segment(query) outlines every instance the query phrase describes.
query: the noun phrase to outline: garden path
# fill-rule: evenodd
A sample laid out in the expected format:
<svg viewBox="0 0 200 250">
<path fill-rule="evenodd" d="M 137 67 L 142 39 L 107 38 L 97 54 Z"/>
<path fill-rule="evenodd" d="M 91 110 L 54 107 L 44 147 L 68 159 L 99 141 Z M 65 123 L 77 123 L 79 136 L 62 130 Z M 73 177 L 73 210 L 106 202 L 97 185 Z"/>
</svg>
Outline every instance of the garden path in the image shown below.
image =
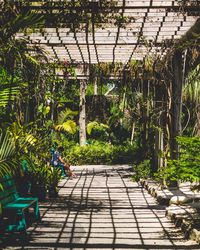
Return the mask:
<svg viewBox="0 0 200 250">
<path fill-rule="evenodd" d="M 4 249 L 48 249 L 95 250 L 100 249 L 106 250 L 143 249 L 147 250 L 160 249 L 164 250 L 175 249 L 200 249 L 199 245 L 192 241 L 183 240 L 183 235 L 165 216 L 165 207 L 157 204 L 155 200 L 141 187 L 135 182 L 131 182 L 131 168 L 128 166 L 108 166 L 103 165 L 99 166 L 88 166 L 74 167 L 78 178 L 71 180 L 66 178 L 60 182 L 59 198 L 46 202 L 42 202 L 40 205 L 42 216 L 42 223 L 34 224 L 28 229 L 29 235 L 26 240 L 24 239 L 15 244 L 9 241 Z"/>
</svg>

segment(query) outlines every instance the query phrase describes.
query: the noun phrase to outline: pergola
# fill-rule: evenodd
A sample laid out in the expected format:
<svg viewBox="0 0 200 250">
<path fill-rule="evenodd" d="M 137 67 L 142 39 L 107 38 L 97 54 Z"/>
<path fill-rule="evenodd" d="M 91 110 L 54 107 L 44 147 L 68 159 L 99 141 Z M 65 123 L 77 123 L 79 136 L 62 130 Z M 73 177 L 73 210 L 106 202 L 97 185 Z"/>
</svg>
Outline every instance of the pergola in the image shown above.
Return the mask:
<svg viewBox="0 0 200 250">
<path fill-rule="evenodd" d="M 26 37 L 29 42 L 30 47 L 35 44 L 40 45 L 46 52 L 50 61 L 66 62 L 70 64 L 78 64 L 81 70 L 77 71 L 77 78 L 81 79 L 80 90 L 80 114 L 79 118 L 81 143 L 83 144 L 86 139 L 85 118 L 85 99 L 86 83 L 85 79 L 88 79 L 89 71 L 83 70 L 86 66 L 94 64 L 98 66 L 102 63 L 110 63 L 114 65 L 119 62 L 123 66 L 123 70 L 132 60 L 145 62 L 143 61 L 150 56 L 163 58 L 170 51 L 171 47 L 175 48 L 185 34 L 192 33 L 197 20 L 199 26 L 200 6 L 197 1 L 193 0 L 189 1 L 169 0 L 121 0 L 117 1 L 107 0 L 90 0 L 68 1 L 60 0 L 44 1 L 34 0 L 28 1 L 28 5 L 23 3 L 23 8 L 28 8 L 45 17 L 45 28 L 36 32 L 30 34 L 18 33 L 17 37 Z M 171 125 L 170 137 L 172 144 L 171 148 L 172 158 L 177 158 L 178 146 L 175 140 L 176 136 L 180 134 L 181 126 L 181 113 L 183 74 L 183 53 L 179 50 L 174 50 L 172 58 L 171 101 L 170 105 Z M 162 97 L 160 94 L 156 97 L 161 98 L 156 103 L 162 106 Z M 146 79 L 144 79 L 143 86 L 144 93 L 146 93 L 145 86 Z M 158 149 L 162 143 L 157 139 Z M 107 20 L 102 18 L 102 16 L 108 16 Z"/>
<path fill-rule="evenodd" d="M 38 32 L 25 35 L 31 44 L 39 44 L 47 53 L 51 61 L 66 61 L 70 63 L 88 64 L 113 63 L 119 62 L 126 66 L 132 60 L 142 60 L 149 55 L 157 55 L 164 56 L 167 52 L 170 46 L 181 38 L 194 24 L 200 15 L 200 6 L 193 6 L 191 3 L 182 8 L 179 0 L 125 0 L 113 1 L 116 3 L 109 10 L 117 13 L 117 20 L 122 20 L 122 22 L 116 24 L 116 20 L 101 24 L 100 28 L 97 23 L 93 23 L 87 28 L 72 29 L 73 25 L 73 20 L 69 21 L 66 17 L 66 23 L 61 26 L 56 17 L 58 12 L 63 11 L 62 2 L 73 3 L 69 6 L 71 13 L 79 14 L 79 9 L 91 14 L 91 20 L 95 19 L 95 15 L 103 14 L 107 10 L 101 4 L 101 0 L 89 0 L 87 6 L 73 7 L 76 1 L 61 1 L 57 0 L 51 1 L 30 0 L 29 3 L 29 8 L 41 14 L 46 16 L 45 28 Z M 16 37 L 24 37 L 24 33 L 20 33 Z M 80 73 L 79 77 L 84 76 Z"/>
</svg>

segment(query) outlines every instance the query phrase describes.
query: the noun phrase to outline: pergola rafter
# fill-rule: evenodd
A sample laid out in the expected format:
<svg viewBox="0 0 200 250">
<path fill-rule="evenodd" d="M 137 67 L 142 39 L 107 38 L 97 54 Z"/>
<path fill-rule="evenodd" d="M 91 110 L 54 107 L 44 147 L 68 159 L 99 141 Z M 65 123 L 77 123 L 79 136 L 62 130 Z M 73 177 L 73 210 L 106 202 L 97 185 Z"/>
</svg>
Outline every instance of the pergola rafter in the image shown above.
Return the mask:
<svg viewBox="0 0 200 250">
<path fill-rule="evenodd" d="M 51 1 L 50 5 L 47 1 L 32 1 L 28 1 L 30 6 L 23 6 L 23 8 L 29 8 L 34 11 L 45 16 L 45 27 L 41 32 L 37 31 L 27 37 L 31 44 L 40 44 L 48 53 L 51 60 L 56 59 L 60 61 L 64 60 L 85 65 L 88 64 L 113 63 L 122 63 L 125 67 L 132 60 L 142 60 L 149 55 L 156 54 L 162 57 L 166 54 L 169 47 L 176 42 L 187 32 L 200 16 L 200 6 L 196 5 L 179 6 L 179 0 L 124 0 L 116 1 L 115 5 L 109 7 L 111 11 L 117 11 L 121 19 L 130 19 L 130 21 L 115 25 L 115 20 L 103 23 L 98 23 L 94 16 L 99 14 L 103 15 L 108 10 L 102 6 L 101 2 L 92 0 L 87 2 L 93 4 L 93 8 L 89 5 L 83 6 L 79 6 L 73 7 L 71 4 L 66 11 L 63 8 L 62 1 Z M 83 28 L 79 29 L 75 27 L 75 19 L 73 23 L 68 16 L 84 10 L 91 18 L 79 25 Z M 62 11 L 62 13 L 65 17 L 65 23 L 57 23 L 58 11 Z M 25 36 L 22 33 L 17 35 L 19 37 Z"/>
</svg>

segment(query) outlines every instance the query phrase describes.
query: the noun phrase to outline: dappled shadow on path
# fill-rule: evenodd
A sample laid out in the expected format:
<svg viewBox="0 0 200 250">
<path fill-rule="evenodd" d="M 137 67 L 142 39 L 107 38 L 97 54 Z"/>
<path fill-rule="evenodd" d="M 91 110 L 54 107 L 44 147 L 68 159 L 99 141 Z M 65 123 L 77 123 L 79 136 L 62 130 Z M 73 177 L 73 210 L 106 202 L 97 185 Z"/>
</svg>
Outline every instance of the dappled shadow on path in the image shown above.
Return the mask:
<svg viewBox="0 0 200 250">
<path fill-rule="evenodd" d="M 165 207 L 158 205 L 149 194 L 140 187 L 137 183 L 133 183 L 129 178 L 132 174 L 131 169 L 119 167 L 107 169 L 104 167 L 102 170 L 98 168 L 93 170 L 83 169 L 78 175 L 78 179 L 68 180 L 63 180 L 61 184 L 58 198 L 41 203 L 40 207 L 42 214 L 42 222 L 34 225 L 28 229 L 29 234 L 25 237 L 5 237 L 1 248 L 24 249 L 81 249 L 85 250 L 90 249 L 110 249 L 114 250 L 125 249 L 186 249 L 199 249 L 199 245 L 185 245 L 182 234 L 165 217 Z"/>
</svg>

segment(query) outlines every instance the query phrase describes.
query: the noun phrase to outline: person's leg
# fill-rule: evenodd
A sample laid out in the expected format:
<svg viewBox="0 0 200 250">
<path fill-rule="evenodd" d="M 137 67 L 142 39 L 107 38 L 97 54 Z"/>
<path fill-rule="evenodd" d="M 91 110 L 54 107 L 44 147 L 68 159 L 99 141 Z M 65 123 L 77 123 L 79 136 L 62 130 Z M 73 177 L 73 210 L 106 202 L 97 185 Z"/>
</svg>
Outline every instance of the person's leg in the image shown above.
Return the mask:
<svg viewBox="0 0 200 250">
<path fill-rule="evenodd" d="M 58 165 L 61 170 L 61 176 L 65 176 L 63 177 L 67 176 L 65 169 L 64 163 L 63 165 L 62 163 Z"/>
<path fill-rule="evenodd" d="M 65 164 L 64 167 L 67 172 L 69 177 L 75 177 L 76 175 L 71 171 L 70 166 L 69 164 Z"/>
</svg>

